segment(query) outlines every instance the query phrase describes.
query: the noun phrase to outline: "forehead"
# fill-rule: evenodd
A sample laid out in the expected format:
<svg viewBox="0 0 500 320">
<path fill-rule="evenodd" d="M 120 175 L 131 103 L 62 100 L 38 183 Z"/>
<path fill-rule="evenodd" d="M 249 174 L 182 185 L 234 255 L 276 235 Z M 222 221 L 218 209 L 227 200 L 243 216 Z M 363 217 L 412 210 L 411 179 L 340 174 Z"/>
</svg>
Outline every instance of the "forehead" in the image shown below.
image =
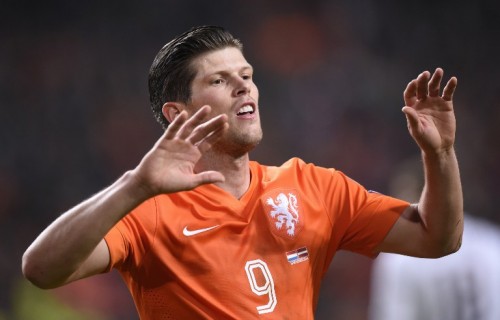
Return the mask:
<svg viewBox="0 0 500 320">
<path fill-rule="evenodd" d="M 232 47 L 227 47 L 225 48 L 212 51 L 203 54 L 193 60 L 192 65 L 196 71 L 197 76 L 202 76 L 215 73 L 236 71 L 245 68 L 251 68 L 250 64 L 246 60 L 242 53 L 238 48 Z"/>
</svg>

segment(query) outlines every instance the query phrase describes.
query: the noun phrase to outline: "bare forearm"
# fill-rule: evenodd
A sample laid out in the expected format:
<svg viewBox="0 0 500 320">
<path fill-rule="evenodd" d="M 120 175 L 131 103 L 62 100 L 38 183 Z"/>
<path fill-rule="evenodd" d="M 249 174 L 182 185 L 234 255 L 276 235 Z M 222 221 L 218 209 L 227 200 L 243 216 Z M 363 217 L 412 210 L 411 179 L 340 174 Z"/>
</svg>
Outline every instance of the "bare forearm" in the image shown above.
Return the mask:
<svg viewBox="0 0 500 320">
<path fill-rule="evenodd" d="M 45 230 L 26 251 L 23 257 L 23 273 L 30 280 L 42 288 L 50 288 L 103 271 L 109 261 L 109 251 L 103 238 L 116 223 L 139 204 L 157 194 L 172 193 L 193 189 L 202 184 L 221 182 L 225 179 L 221 172 L 207 171 L 195 172 L 194 168 L 203 154 L 219 139 L 223 136 L 228 127 L 227 116 L 222 114 L 206 120 L 211 111 L 210 105 L 202 106 L 192 117 L 184 110 L 175 118 L 164 133 L 135 169 L 128 172 L 112 185 L 62 215 Z"/>
<path fill-rule="evenodd" d="M 125 215 L 147 198 L 136 185 L 132 175 L 129 171 L 112 185 L 63 214 L 44 230 L 26 251 L 23 257 L 23 272 L 32 281 L 48 287 L 64 283 L 90 255 L 109 230 Z"/>
<path fill-rule="evenodd" d="M 432 244 L 436 250 L 448 253 L 456 251 L 460 245 L 463 228 L 463 198 L 458 163 L 453 148 L 441 154 L 423 154 L 425 177 L 425 186 L 418 207 L 422 220 Z"/>
</svg>

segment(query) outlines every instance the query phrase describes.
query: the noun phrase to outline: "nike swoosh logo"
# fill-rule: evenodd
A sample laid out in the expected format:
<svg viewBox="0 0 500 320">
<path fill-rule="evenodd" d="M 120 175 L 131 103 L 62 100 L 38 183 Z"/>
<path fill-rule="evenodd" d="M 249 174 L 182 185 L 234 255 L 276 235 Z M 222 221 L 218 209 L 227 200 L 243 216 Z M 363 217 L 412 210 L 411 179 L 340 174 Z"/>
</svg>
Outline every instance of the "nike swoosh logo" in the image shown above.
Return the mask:
<svg viewBox="0 0 500 320">
<path fill-rule="evenodd" d="M 186 225 L 183 230 L 183 235 L 187 236 L 188 237 L 196 235 L 216 228 L 220 225 L 216 225 L 214 226 L 213 226 L 201 229 L 189 230 L 188 229 Z"/>
</svg>

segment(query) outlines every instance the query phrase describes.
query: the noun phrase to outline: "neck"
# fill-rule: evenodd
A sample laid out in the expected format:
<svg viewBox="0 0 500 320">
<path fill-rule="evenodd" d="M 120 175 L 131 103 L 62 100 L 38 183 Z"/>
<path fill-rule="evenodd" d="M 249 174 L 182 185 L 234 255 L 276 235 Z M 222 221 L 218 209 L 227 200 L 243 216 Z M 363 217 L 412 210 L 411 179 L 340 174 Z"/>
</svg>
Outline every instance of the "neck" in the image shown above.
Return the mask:
<svg viewBox="0 0 500 320">
<path fill-rule="evenodd" d="M 223 155 L 207 152 L 203 156 L 197 164 L 195 170 L 198 172 L 211 170 L 218 171 L 223 174 L 225 178 L 225 182 L 216 183 L 216 185 L 234 196 L 235 198 L 240 199 L 249 188 L 251 176 L 250 177 L 249 158 L 248 152 L 242 156 L 236 158 L 229 155 Z"/>
</svg>

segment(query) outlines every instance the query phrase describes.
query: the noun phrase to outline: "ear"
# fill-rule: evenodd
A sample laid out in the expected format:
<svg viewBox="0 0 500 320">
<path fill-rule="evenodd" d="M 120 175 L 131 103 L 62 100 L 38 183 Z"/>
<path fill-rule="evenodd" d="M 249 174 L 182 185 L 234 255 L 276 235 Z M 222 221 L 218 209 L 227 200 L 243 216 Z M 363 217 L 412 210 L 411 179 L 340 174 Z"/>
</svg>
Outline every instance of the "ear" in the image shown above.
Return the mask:
<svg viewBox="0 0 500 320">
<path fill-rule="evenodd" d="M 170 123 L 174 120 L 176 116 L 180 114 L 183 109 L 184 111 L 184 106 L 182 103 L 176 102 L 167 102 L 163 105 L 162 109 L 162 113 L 169 123 Z"/>
</svg>

